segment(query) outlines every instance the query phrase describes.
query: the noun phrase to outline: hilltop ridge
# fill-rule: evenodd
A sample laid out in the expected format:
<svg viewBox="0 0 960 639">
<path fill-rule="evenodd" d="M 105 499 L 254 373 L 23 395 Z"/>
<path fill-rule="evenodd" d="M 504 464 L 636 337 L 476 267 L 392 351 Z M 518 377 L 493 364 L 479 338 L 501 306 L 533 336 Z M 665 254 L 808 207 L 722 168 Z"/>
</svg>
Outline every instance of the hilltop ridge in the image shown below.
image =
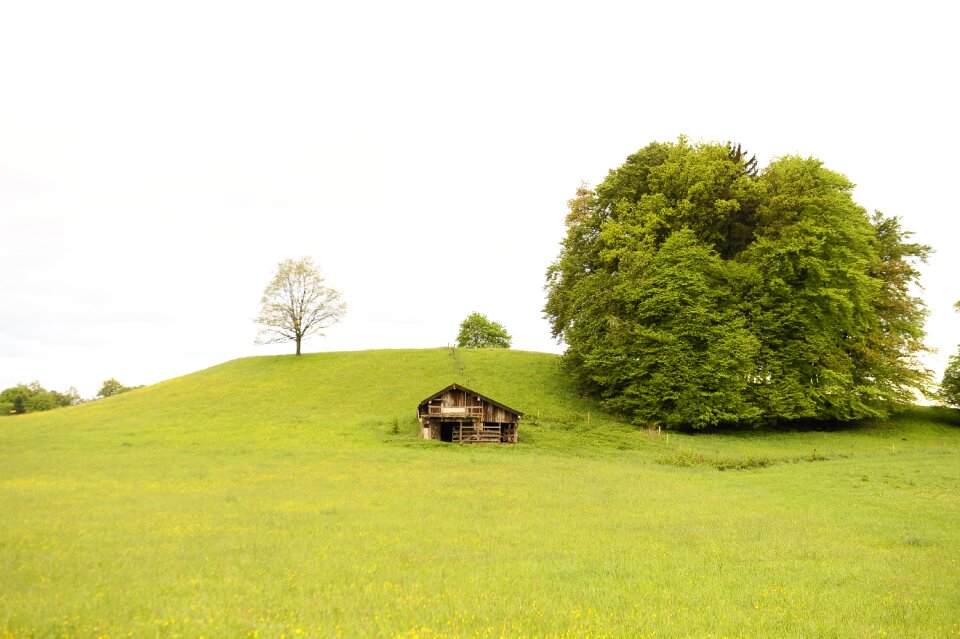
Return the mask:
<svg viewBox="0 0 960 639">
<path fill-rule="evenodd" d="M 33 429 L 67 427 L 73 431 L 118 429 L 147 436 L 187 436 L 215 438 L 227 432 L 257 439 L 311 431 L 332 445 L 348 445 L 380 436 L 386 423 L 392 432 L 403 426 L 405 434 L 415 432 L 410 426 L 420 399 L 454 382 L 503 401 L 527 414 L 521 430 L 521 442 L 550 444 L 541 434 L 552 430 L 562 434 L 568 422 L 616 425 L 624 432 L 636 430 L 614 418 L 601 415 L 593 402 L 578 397 L 560 373 L 558 355 L 512 350 L 469 350 L 448 348 L 355 351 L 241 358 L 110 398 L 52 412 L 18 416 L 20 425 L 29 420 Z"/>
</svg>

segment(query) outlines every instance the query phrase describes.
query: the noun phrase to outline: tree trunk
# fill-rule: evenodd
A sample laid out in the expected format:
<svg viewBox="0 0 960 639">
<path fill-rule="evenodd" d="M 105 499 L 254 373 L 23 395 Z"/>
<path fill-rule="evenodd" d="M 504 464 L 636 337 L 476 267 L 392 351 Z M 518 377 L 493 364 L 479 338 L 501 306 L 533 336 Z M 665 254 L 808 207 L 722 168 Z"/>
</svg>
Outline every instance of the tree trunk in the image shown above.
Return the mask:
<svg viewBox="0 0 960 639">
<path fill-rule="evenodd" d="M 298 357 L 301 353 L 301 337 L 297 335 L 296 340 L 296 354 Z"/>
</svg>

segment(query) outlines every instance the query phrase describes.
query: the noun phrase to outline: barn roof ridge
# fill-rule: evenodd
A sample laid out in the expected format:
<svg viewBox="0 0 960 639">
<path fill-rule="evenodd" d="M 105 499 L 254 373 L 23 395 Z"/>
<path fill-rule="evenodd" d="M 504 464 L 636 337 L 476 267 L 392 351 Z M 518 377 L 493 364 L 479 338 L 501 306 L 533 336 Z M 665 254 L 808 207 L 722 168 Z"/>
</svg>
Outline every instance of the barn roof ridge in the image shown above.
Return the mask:
<svg viewBox="0 0 960 639">
<path fill-rule="evenodd" d="M 479 392 L 456 383 L 453 383 L 420 401 L 420 405 L 437 398 L 450 390 L 454 389 L 463 391 L 477 396 L 499 408 L 516 414 L 522 416 L 522 412 L 501 403 Z"/>
</svg>

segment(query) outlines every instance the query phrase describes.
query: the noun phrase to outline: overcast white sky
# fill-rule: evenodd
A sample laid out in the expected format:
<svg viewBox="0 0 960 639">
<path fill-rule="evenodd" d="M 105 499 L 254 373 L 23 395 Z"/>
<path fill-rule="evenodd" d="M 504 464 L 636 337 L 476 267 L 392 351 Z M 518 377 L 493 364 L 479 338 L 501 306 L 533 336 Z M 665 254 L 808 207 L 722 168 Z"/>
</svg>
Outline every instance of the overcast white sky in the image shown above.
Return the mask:
<svg viewBox="0 0 960 639">
<path fill-rule="evenodd" d="M 208 0 L 114 1 L 0 0 L 0 388 L 34 380 L 59 391 L 73 385 L 89 398 L 109 376 L 128 384 L 149 384 L 242 356 L 292 352 L 292 346 L 254 346 L 260 295 L 280 259 L 311 255 L 350 306 L 344 321 L 304 346 L 308 351 L 441 346 L 454 341 L 459 322 L 474 309 L 506 325 L 519 349 L 559 352 L 542 317 L 544 270 L 557 255 L 566 205 L 582 179 L 596 184 L 632 152 L 654 140 L 738 141 L 765 165 L 776 154 L 814 155 L 855 181 L 860 205 L 901 216 L 905 227 L 938 251 L 924 271 L 933 367 L 939 372 L 960 341 L 960 318 L 950 307 L 960 296 L 958 245 L 958 41 L 952 3 L 736 2 L 328 2 Z"/>
</svg>

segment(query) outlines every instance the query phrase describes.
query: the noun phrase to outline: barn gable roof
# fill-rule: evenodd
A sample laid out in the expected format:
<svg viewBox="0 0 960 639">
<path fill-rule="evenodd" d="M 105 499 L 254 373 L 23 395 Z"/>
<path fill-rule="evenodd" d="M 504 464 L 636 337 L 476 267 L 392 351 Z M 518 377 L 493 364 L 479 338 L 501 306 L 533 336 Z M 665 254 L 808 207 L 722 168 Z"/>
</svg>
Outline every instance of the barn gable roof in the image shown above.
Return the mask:
<svg viewBox="0 0 960 639">
<path fill-rule="evenodd" d="M 524 414 L 516 409 L 511 408 L 480 393 L 455 383 L 444 388 L 421 401 L 420 406 L 425 404 L 432 400 L 439 398 L 450 390 L 459 390 L 479 397 L 480 399 L 501 409 L 515 414 L 519 416 Z"/>
</svg>

